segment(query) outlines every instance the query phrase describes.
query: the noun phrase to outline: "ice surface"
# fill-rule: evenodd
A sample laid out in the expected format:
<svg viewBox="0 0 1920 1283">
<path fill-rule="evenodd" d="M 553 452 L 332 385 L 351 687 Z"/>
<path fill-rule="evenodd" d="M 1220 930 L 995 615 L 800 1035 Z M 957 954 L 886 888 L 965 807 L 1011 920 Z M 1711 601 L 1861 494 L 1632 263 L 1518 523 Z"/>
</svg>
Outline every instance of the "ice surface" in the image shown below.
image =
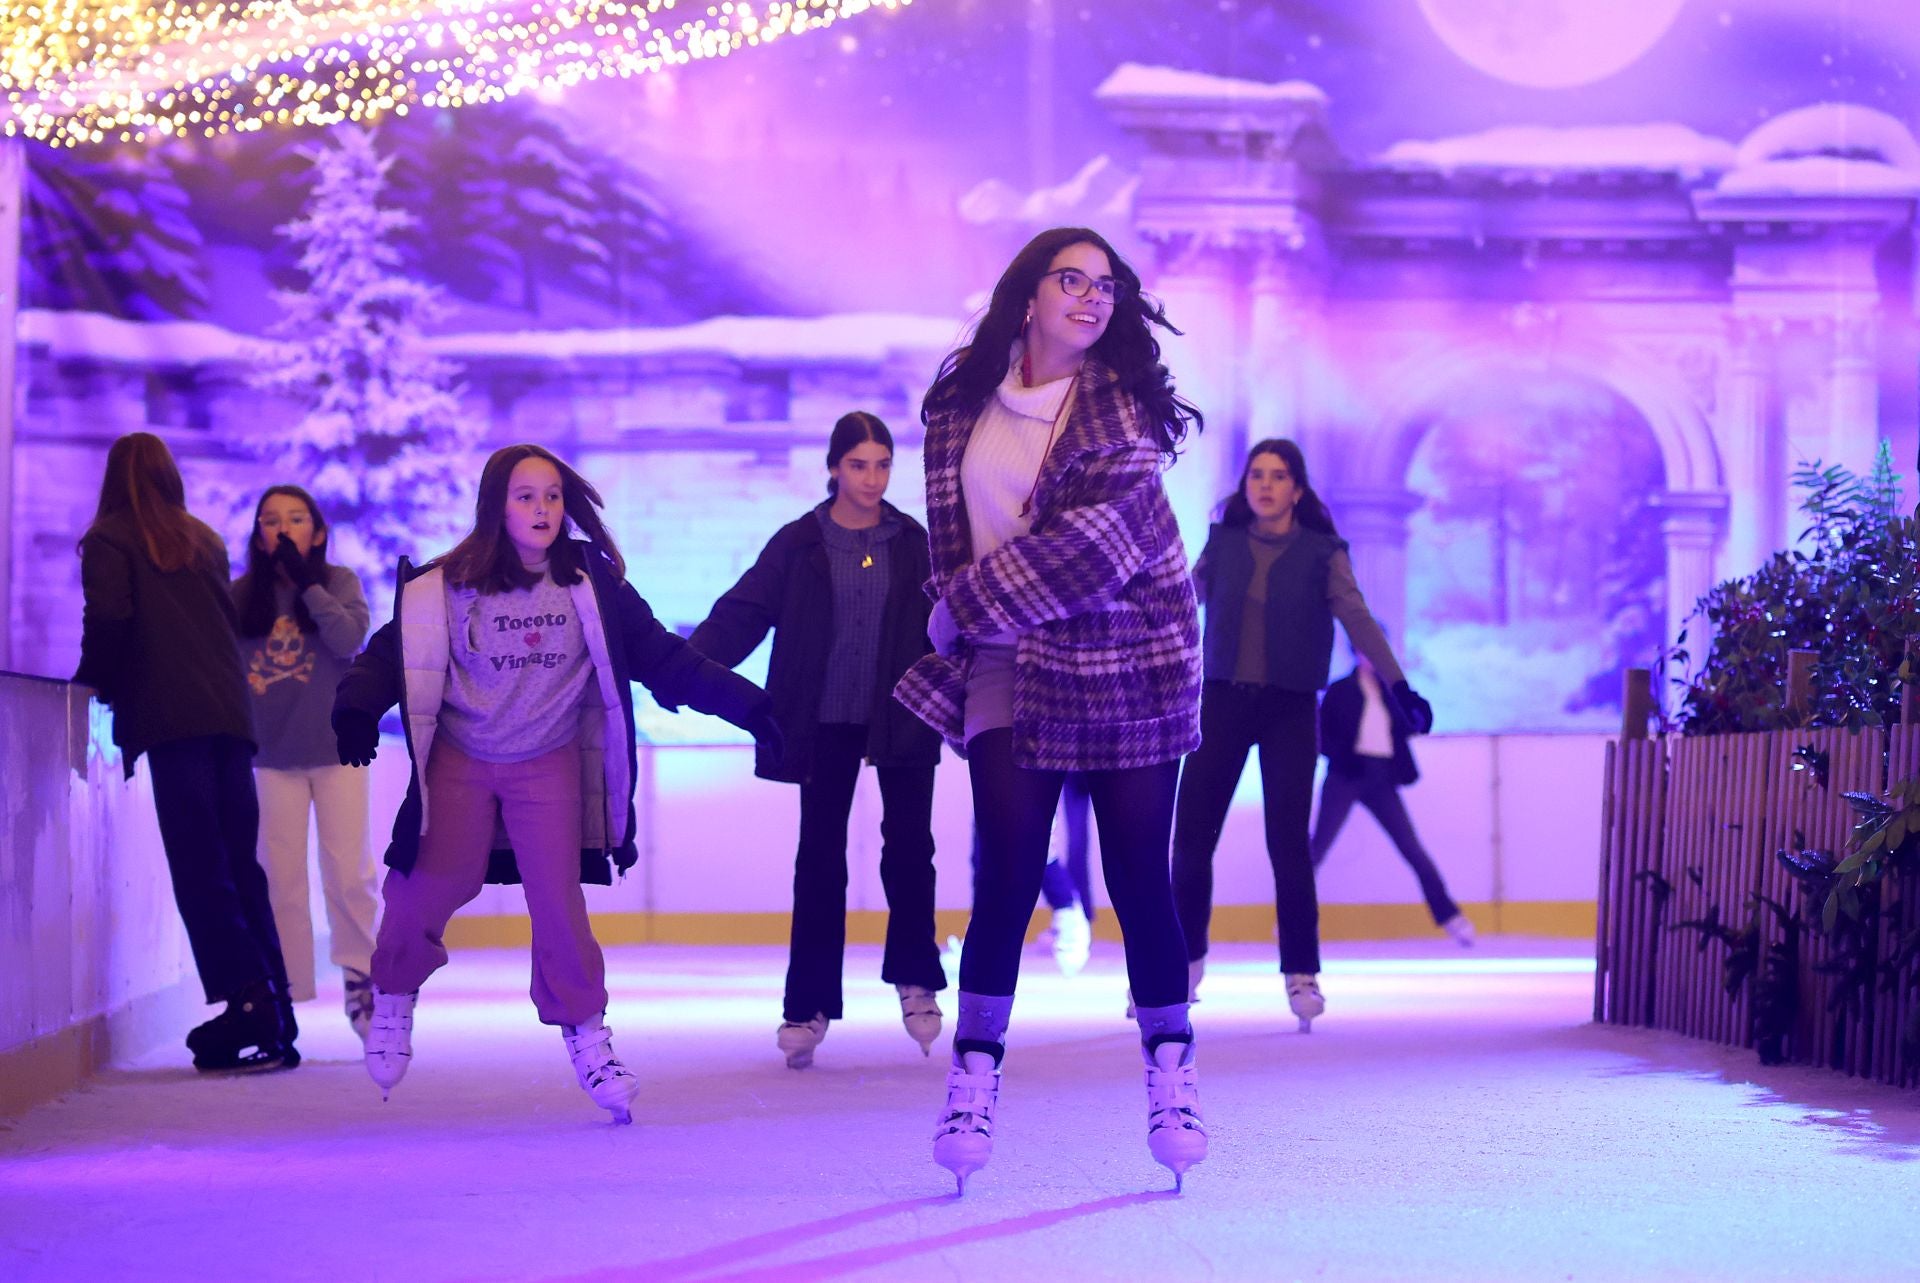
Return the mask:
<svg viewBox="0 0 1920 1283">
<path fill-rule="evenodd" d="M 195 1077 L 181 1049 L 115 1071 L 0 1131 L 0 1276 L 14 1283 L 126 1280 L 861 1280 L 1688 1279 L 1792 1280 L 1909 1278 L 1919 1240 L 1910 1188 L 1920 1129 L 1915 1096 L 1814 1071 L 1760 1068 L 1752 1056 L 1658 1034 L 1590 1027 L 1590 962 L 1567 942 L 1492 940 L 1470 954 L 1444 942 L 1329 947 L 1326 1014 L 1307 1037 L 1294 1033 L 1265 947 L 1217 948 L 1195 1017 L 1212 1154 L 1177 1199 L 1146 1152 L 1140 1060 L 1114 943 L 1098 942 L 1090 970 L 1068 981 L 1030 951 L 1010 1042 L 996 1154 L 960 1202 L 928 1151 L 944 1070 L 905 1037 L 873 949 L 850 949 L 848 1019 L 834 1025 L 811 1072 L 786 1071 L 773 1044 L 784 950 L 639 947 L 611 951 L 615 1045 L 648 1080 L 633 1127 L 613 1127 L 574 1084 L 557 1033 L 533 1022 L 524 952 L 464 952 L 425 990 L 412 1072 L 383 1106 L 329 997 L 303 1008 L 309 1064 L 292 1073 L 229 1081 Z M 1838 1190 L 1872 1200 L 1872 1215 L 1827 1215 Z"/>
</svg>

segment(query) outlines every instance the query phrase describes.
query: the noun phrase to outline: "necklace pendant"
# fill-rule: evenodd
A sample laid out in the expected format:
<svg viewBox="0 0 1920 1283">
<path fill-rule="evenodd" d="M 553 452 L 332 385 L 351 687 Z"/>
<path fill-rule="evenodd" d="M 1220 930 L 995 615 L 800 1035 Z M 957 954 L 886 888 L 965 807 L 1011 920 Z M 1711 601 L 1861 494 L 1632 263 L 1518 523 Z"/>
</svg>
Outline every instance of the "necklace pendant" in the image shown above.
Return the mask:
<svg viewBox="0 0 1920 1283">
<path fill-rule="evenodd" d="M 870 553 L 865 555 L 861 564 L 861 569 L 871 568 L 874 563 L 873 559 Z"/>
</svg>

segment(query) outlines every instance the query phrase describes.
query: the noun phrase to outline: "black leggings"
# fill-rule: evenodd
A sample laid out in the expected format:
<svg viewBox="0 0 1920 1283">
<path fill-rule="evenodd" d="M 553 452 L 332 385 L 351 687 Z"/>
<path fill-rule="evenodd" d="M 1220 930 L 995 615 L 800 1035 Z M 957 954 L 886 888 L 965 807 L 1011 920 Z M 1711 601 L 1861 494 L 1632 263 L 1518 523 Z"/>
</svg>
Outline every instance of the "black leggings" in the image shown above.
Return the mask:
<svg viewBox="0 0 1920 1283">
<path fill-rule="evenodd" d="M 1317 973 L 1320 969 L 1318 907 L 1309 837 L 1313 779 L 1317 761 L 1317 699 L 1315 693 L 1211 680 L 1203 684 L 1201 745 L 1184 761 L 1173 846 L 1173 880 L 1188 951 L 1195 960 L 1207 955 L 1213 886 L 1213 860 L 1227 814 L 1250 749 L 1258 747 L 1264 805 L 1266 845 L 1274 880 L 1281 971 L 1288 973 Z"/>
<path fill-rule="evenodd" d="M 1050 830 L 1066 773 L 1022 768 L 1014 763 L 1011 729 L 983 731 L 967 745 L 981 855 L 975 874 L 973 909 L 959 970 L 962 992 L 1008 998 L 1015 993 L 1021 953 L 1047 861 Z M 1137 1005 L 1162 1008 L 1187 1001 L 1186 953 L 1169 879 L 1169 848 L 1178 775 L 1178 760 L 1130 769 L 1084 773 L 1100 838 L 1105 884 L 1124 937 L 1129 979 Z"/>
</svg>

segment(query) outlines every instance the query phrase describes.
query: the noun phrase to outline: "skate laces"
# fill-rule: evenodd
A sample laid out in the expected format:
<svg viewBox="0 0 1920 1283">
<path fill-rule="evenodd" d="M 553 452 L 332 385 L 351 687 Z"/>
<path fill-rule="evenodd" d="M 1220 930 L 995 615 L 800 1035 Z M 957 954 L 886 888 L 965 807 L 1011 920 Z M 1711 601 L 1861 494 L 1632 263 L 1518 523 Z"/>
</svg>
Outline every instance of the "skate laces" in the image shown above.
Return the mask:
<svg viewBox="0 0 1920 1283">
<path fill-rule="evenodd" d="M 602 1024 L 592 1027 L 565 1027 L 562 1032 L 577 1075 L 583 1088 L 590 1090 L 615 1079 L 634 1076 L 611 1050 L 611 1029 Z"/>
<path fill-rule="evenodd" d="M 932 990 L 918 986 L 902 985 L 896 987 L 904 1016 L 942 1015 L 936 997 Z"/>
<path fill-rule="evenodd" d="M 1197 1064 L 1191 1056 L 1191 1043 L 1183 1046 L 1181 1062 L 1171 1067 L 1161 1067 L 1149 1052 L 1145 1073 L 1149 1112 L 1149 1134 L 1169 1128 L 1190 1130 L 1205 1134 L 1205 1127 L 1198 1114 Z M 1169 1043 L 1162 1046 L 1182 1045 Z"/>
<path fill-rule="evenodd" d="M 997 1070 L 984 1073 L 970 1073 L 959 1067 L 950 1069 L 947 1079 L 948 1096 L 945 1113 L 937 1124 L 935 1139 L 948 1135 L 973 1134 L 990 1137 L 1000 1077 Z"/>
</svg>

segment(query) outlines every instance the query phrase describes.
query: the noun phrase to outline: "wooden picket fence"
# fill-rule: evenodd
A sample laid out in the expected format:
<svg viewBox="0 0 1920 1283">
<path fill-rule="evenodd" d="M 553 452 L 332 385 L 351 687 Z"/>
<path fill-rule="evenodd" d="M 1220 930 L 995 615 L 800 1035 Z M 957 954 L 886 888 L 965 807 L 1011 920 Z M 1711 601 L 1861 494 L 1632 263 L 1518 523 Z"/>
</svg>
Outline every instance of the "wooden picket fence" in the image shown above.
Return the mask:
<svg viewBox="0 0 1920 1283">
<path fill-rule="evenodd" d="M 1889 783 L 1920 774 L 1920 724 L 1881 729 L 1781 731 L 1735 735 L 1625 740 L 1609 745 L 1605 760 L 1594 1019 L 1657 1028 L 1735 1046 L 1756 1046 L 1754 1005 L 1771 966 L 1780 992 L 1789 967 L 1797 990 L 1794 1019 L 1760 1022 L 1784 1059 L 1902 1085 L 1920 1080 L 1920 1065 L 1901 1053 L 1901 1034 L 1917 1002 L 1905 983 L 1863 989 L 1832 969 L 1837 951 L 1820 927 L 1819 912 L 1775 855 L 1782 849 L 1845 852 L 1856 815 L 1841 795 L 1852 790 L 1882 794 Z M 1755 927 L 1754 974 L 1730 997 L 1724 984 L 1731 943 L 1689 924 L 1722 924 L 1737 933 Z M 1873 957 L 1885 960 L 1920 915 L 1920 904 L 1898 903 L 1890 880 Z M 1808 764 L 1796 770 L 1796 752 L 1826 753 L 1825 785 Z M 1796 912 L 1794 936 L 1761 896 Z"/>
</svg>

